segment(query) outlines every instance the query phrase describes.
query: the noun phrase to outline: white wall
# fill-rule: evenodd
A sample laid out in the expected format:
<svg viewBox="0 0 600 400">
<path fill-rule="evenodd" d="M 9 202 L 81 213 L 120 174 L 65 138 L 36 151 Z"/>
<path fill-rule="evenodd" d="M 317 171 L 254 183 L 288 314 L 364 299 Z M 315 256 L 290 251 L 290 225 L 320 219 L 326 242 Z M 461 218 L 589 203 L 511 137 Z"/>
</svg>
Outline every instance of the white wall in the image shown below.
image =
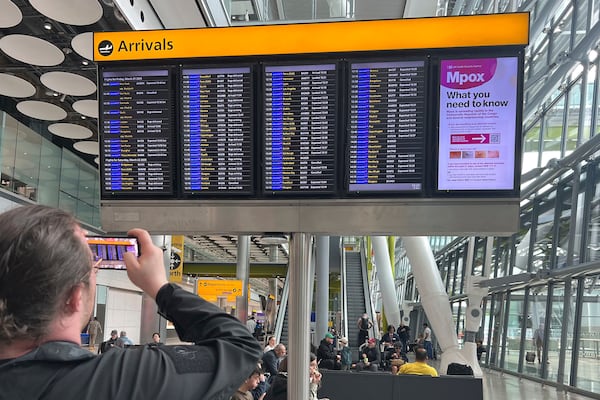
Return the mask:
<svg viewBox="0 0 600 400">
<path fill-rule="evenodd" d="M 141 315 L 142 301 L 142 294 L 138 292 L 113 288 L 109 288 L 107 298 L 105 320 L 105 330 L 104 332 L 105 340 L 110 336 L 110 332 L 114 329 L 120 332 L 125 330 L 129 338 L 136 344 L 140 344 Z M 141 343 L 146 343 L 149 341 L 146 337 Z"/>
</svg>

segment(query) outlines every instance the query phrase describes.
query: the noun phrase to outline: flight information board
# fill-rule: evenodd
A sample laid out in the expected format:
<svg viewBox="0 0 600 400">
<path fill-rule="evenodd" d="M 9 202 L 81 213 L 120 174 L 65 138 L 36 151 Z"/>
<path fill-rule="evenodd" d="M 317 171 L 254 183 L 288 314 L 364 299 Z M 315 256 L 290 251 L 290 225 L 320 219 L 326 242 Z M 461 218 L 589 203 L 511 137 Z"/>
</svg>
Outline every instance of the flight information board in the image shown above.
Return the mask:
<svg viewBox="0 0 600 400">
<path fill-rule="evenodd" d="M 337 67 L 334 63 L 317 65 L 285 65 L 265 67 L 264 88 L 264 161 L 263 186 L 266 194 L 288 193 L 292 194 L 332 193 L 337 190 L 335 141 L 337 126 Z"/>
<path fill-rule="evenodd" d="M 249 194 L 253 192 L 253 141 L 254 131 L 253 116 L 252 69 L 247 66 L 224 68 L 187 67 L 182 69 L 182 86 L 181 90 L 182 102 L 182 164 L 183 194 Z"/>
<path fill-rule="evenodd" d="M 153 70 L 129 70 L 101 71 L 100 78 L 101 89 L 100 98 L 100 128 L 101 133 L 100 154 L 101 187 L 102 193 L 113 196 L 128 195 L 169 195 L 173 193 L 173 100 L 170 69 L 155 69 Z"/>
<path fill-rule="evenodd" d="M 347 174 L 348 192 L 384 192 L 388 191 L 411 192 L 419 192 L 423 190 L 425 162 L 425 134 L 426 86 L 425 61 L 376 62 L 352 63 L 350 67 L 349 112 L 348 126 L 349 132 L 349 150 Z"/>
</svg>

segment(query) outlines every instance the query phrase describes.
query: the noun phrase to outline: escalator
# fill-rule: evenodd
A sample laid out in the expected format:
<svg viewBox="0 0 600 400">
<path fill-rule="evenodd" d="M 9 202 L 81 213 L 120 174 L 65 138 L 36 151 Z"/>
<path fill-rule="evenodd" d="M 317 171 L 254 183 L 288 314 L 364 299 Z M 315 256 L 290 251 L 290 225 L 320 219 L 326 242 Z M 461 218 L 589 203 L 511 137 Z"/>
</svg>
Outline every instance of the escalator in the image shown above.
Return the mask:
<svg viewBox="0 0 600 400">
<path fill-rule="evenodd" d="M 283 289 L 281 296 L 280 303 L 277 311 L 277 315 L 275 329 L 274 334 L 277 343 L 284 343 L 287 347 L 289 338 L 288 329 L 289 324 L 288 321 L 288 313 L 289 285 L 289 267 L 288 270 Z"/>
<path fill-rule="evenodd" d="M 357 323 L 365 311 L 372 316 L 369 304 L 364 300 L 369 299 L 368 294 L 368 285 L 366 279 L 366 268 L 362 262 L 362 257 L 360 252 L 350 251 L 344 251 L 345 261 L 345 278 L 346 316 L 349 346 L 352 351 L 353 359 L 358 358 L 358 350 L 360 343 L 358 343 L 358 337 L 359 329 Z M 370 331 L 369 336 L 374 335 Z"/>
</svg>

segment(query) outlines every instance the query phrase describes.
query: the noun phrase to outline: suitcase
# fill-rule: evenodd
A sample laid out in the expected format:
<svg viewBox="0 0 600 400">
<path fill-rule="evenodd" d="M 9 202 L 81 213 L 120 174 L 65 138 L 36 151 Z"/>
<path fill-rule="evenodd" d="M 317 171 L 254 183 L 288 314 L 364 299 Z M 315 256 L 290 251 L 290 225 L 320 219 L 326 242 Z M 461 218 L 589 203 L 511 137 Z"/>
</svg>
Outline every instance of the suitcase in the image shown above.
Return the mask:
<svg viewBox="0 0 600 400">
<path fill-rule="evenodd" d="M 526 362 L 530 363 L 534 363 L 535 361 L 536 356 L 535 352 L 531 351 L 527 351 L 529 352 L 526 352 L 526 358 L 525 356 Z"/>
</svg>

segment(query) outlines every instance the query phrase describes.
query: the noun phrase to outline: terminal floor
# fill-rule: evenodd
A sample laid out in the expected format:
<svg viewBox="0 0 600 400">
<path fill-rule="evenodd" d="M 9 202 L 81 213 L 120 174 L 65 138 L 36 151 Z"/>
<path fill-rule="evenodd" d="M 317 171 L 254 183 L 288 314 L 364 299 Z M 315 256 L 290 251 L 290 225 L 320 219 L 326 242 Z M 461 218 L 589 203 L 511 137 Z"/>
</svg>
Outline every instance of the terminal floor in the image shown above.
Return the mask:
<svg viewBox="0 0 600 400">
<path fill-rule="evenodd" d="M 516 376 L 499 372 L 494 370 L 484 369 L 483 388 L 484 400 L 515 400 L 519 399 L 528 400 L 591 400 L 591 398 L 574 393 L 562 391 L 553 386 L 545 385 L 525 378 L 521 379 Z"/>
<path fill-rule="evenodd" d="M 547 385 L 531 380 L 495 370 L 483 368 L 483 399 L 486 400 L 592 400 L 593 398 L 574 393 L 557 390 L 556 386 Z M 439 361 L 434 360 L 430 364 L 439 370 Z"/>
</svg>

